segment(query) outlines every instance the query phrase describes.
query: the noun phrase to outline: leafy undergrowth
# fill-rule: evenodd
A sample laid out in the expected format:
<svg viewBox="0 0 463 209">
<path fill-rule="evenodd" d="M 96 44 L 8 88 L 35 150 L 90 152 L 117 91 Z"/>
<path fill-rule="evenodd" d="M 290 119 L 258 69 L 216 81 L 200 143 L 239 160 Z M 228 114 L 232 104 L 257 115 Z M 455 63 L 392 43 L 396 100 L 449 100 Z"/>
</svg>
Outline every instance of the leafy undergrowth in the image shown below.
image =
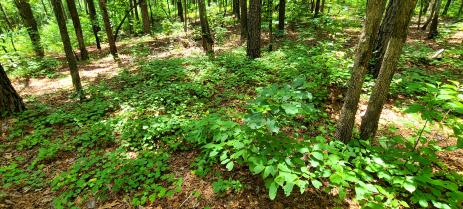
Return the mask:
<svg viewBox="0 0 463 209">
<path fill-rule="evenodd" d="M 270 200 L 283 195 L 306 194 L 314 189 L 336 197 L 334 206 L 343 206 L 344 199 L 353 199 L 363 207 L 378 208 L 424 207 L 461 208 L 463 200 L 463 179 L 461 173 L 449 169 L 437 156 L 437 152 L 459 148 L 462 141 L 462 88 L 457 76 L 451 77 L 432 76 L 423 70 L 403 70 L 394 81 L 392 94 L 400 94 L 417 101 L 409 106 L 408 111 L 416 113 L 430 123 L 438 123 L 453 129 L 453 137 L 458 139 L 458 143 L 449 147 L 441 147 L 434 141 L 418 133 L 412 137 L 386 136 L 373 142 L 355 140 L 350 145 L 331 140 L 334 122 L 326 111 L 332 87 L 341 88 L 345 87 L 352 61 L 342 43 L 324 39 L 314 46 L 309 47 L 290 40 L 280 45 L 278 50 L 264 54 L 262 58 L 252 61 L 246 59 L 242 48 L 225 52 L 213 59 L 203 56 L 157 59 L 141 63 L 138 70 L 124 70 L 114 77 L 86 87 L 87 100 L 80 102 L 45 104 L 32 100 L 28 104 L 29 110 L 12 118 L 5 142 L 0 148 L 3 153 L 18 151 L 13 157 L 5 155 L 0 163 L 1 198 L 5 199 L 11 191 L 39 191 L 51 188 L 54 198 L 51 204 L 56 208 L 84 207 L 94 200 L 99 204 L 116 199 L 123 199 L 133 205 L 157 205 L 181 192 L 183 179 L 175 175 L 176 165 L 168 163 L 176 152 L 200 152 L 187 170 L 197 176 L 207 178 L 215 165 L 231 172 L 245 171 L 262 179 Z M 237 192 L 248 187 L 238 179 L 220 177 L 210 184 L 217 193 Z M 428 52 L 404 56 L 405 62 L 416 68 L 421 66 L 417 57 L 426 57 Z M 447 59 L 433 61 L 435 65 L 454 65 Z M 64 167 L 49 169 L 57 162 L 66 162 Z M 300 33 L 301 39 L 307 38 L 305 33 Z"/>
</svg>

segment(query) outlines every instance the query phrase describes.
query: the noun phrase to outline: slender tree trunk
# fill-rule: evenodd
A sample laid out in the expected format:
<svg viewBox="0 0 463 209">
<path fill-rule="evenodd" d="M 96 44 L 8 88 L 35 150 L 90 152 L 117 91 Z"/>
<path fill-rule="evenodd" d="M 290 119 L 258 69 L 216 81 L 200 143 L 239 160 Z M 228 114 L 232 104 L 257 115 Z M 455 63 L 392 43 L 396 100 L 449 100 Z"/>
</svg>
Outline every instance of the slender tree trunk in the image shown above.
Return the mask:
<svg viewBox="0 0 463 209">
<path fill-rule="evenodd" d="M 247 0 L 240 0 L 240 7 L 241 11 L 240 24 L 241 28 L 240 29 L 240 38 L 242 44 L 246 39 L 247 37 L 248 19 L 247 16 Z"/>
<path fill-rule="evenodd" d="M 101 49 L 100 40 L 98 34 L 98 33 L 100 30 L 96 14 L 95 3 L 94 5 L 94 0 L 87 0 L 87 4 L 89 9 L 89 12 L 90 20 L 92 24 L 92 30 L 94 34 L 96 43 L 97 49 Z"/>
<path fill-rule="evenodd" d="M 0 63 L 0 118 L 4 117 L 3 116 L 18 112 L 25 110 L 25 106 L 21 98 L 12 85 L 5 71 L 4 70 L 2 65 Z"/>
<path fill-rule="evenodd" d="M 390 0 L 388 5 L 386 9 L 385 15 L 380 26 L 380 29 L 375 41 L 373 51 L 372 58 L 370 62 L 372 66 L 369 66 L 370 72 L 374 78 L 377 78 L 387 46 L 390 37 L 393 31 L 394 18 L 397 13 L 399 4 L 396 2 L 399 0 Z"/>
<path fill-rule="evenodd" d="M 177 0 L 177 13 L 179 18 L 181 22 L 184 22 L 184 18 L 183 11 L 182 2 L 181 0 Z"/>
<path fill-rule="evenodd" d="M 132 1 L 130 0 L 129 1 L 129 6 L 130 10 L 128 14 L 128 32 L 131 37 L 133 33 L 133 9 L 132 9 L 134 6 Z"/>
<path fill-rule="evenodd" d="M 325 4 L 325 0 L 323 0 L 321 1 L 321 5 L 320 12 L 323 13 L 324 13 Z"/>
<path fill-rule="evenodd" d="M 148 8 L 146 0 L 140 0 L 141 15 L 142 15 L 143 28 L 144 34 L 150 34 L 150 22 L 149 17 Z"/>
<path fill-rule="evenodd" d="M 154 26 L 154 18 L 152 5 L 151 0 L 147 0 L 148 2 L 149 12 L 149 16 L 150 14 L 149 19 L 150 26 L 151 28 L 153 24 Z M 156 2 L 155 3 L 156 5 Z"/>
<path fill-rule="evenodd" d="M 460 6 L 459 10 L 458 11 L 457 17 L 459 18 L 463 10 L 463 0 L 462 0 Z"/>
<path fill-rule="evenodd" d="M 107 10 L 106 1 L 107 0 L 99 0 L 99 4 L 103 19 L 105 29 L 107 36 L 108 41 L 110 49 L 110 52 L 115 60 L 119 59 L 118 58 L 117 50 L 114 37 L 111 26 L 109 15 Z"/>
<path fill-rule="evenodd" d="M 318 17 L 319 16 L 320 8 L 320 0 L 316 0 L 315 6 L 314 17 Z"/>
<path fill-rule="evenodd" d="M 247 55 L 250 59 L 254 59 L 260 57 L 261 53 L 260 47 L 261 39 L 261 7 L 262 5 L 261 0 L 250 0 L 249 7 L 248 20 L 248 24 L 247 47 Z"/>
<path fill-rule="evenodd" d="M 362 118 L 360 133 L 362 139 L 369 139 L 374 137 L 376 133 L 381 112 L 388 94 L 391 81 L 404 44 L 407 36 L 409 23 L 414 9 L 416 5 L 417 0 L 409 0 L 405 1 L 398 1 L 399 7 L 398 5 L 399 10 L 395 16 L 393 25 L 394 29 L 388 44 L 381 69 L 369 100 L 368 106 L 365 114 Z"/>
<path fill-rule="evenodd" d="M 435 12 L 437 0 L 432 0 L 427 10 L 429 10 L 430 7 L 431 9 L 431 11 L 428 18 L 424 24 L 421 28 L 422 30 L 426 30 L 427 27 L 432 20 L 433 17 Z"/>
<path fill-rule="evenodd" d="M 442 13 L 443 16 L 447 15 L 448 10 L 452 2 L 452 0 L 447 0 L 446 4 L 445 5 L 444 9 Z"/>
<path fill-rule="evenodd" d="M 423 15 L 424 9 L 424 2 L 427 0 L 420 0 L 420 4 L 419 15 L 417 25 L 418 30 L 420 28 L 421 20 Z"/>
<path fill-rule="evenodd" d="M 201 29 L 202 41 L 202 45 L 204 50 L 208 55 L 212 55 L 214 54 L 213 47 L 213 40 L 212 35 L 210 31 L 209 25 L 207 17 L 206 5 L 204 0 L 199 0 L 198 4 L 199 8 L 200 18 Z"/>
<path fill-rule="evenodd" d="M 373 46 L 376 36 L 377 36 L 382 16 L 385 8 L 386 0 L 369 0 L 367 4 L 366 17 L 362 33 L 357 46 L 354 65 L 352 70 L 350 79 L 348 83 L 348 89 L 346 93 L 345 99 L 338 122 L 336 127 L 335 138 L 347 142 L 351 140 L 355 119 L 363 83 L 367 70 L 368 63 L 370 59 Z"/>
<path fill-rule="evenodd" d="M 241 0 L 233 0 L 233 14 L 234 14 L 236 18 L 240 19 L 240 3 L 239 1 Z"/>
<path fill-rule="evenodd" d="M 278 30 L 282 32 L 284 32 L 285 22 L 285 14 L 286 4 L 286 0 L 279 0 L 279 6 L 278 21 L 279 19 L 278 26 Z"/>
<path fill-rule="evenodd" d="M 83 60 L 88 60 L 88 53 L 86 49 L 84 39 L 82 30 L 79 17 L 74 0 L 66 0 L 69 12 L 72 20 L 76 35 L 80 51 L 82 61 Z"/>
<path fill-rule="evenodd" d="M 29 1 L 25 0 L 14 0 L 14 2 L 18 9 L 24 24 L 27 28 L 28 33 L 31 40 L 35 52 L 38 57 L 43 57 L 44 55 L 44 51 L 43 47 L 41 43 L 40 36 L 38 29 L 37 23 L 33 15 L 33 14 Z"/>
<path fill-rule="evenodd" d="M 0 2 L 0 8 L 4 17 L 4 19 L 10 31 L 13 31 L 13 27 L 11 21 L 10 22 L 9 18 L 6 13 L 4 9 L 2 4 Z"/>
<path fill-rule="evenodd" d="M 139 22 L 139 19 L 138 6 L 135 6 L 134 10 L 135 16 L 136 21 Z M 138 4 L 137 0 L 133 0 L 133 4 L 135 5 L 139 5 Z"/>
<path fill-rule="evenodd" d="M 43 0 L 41 0 L 41 3 L 44 9 L 44 11 L 47 18 L 49 15 L 47 10 L 46 5 Z"/>
<path fill-rule="evenodd" d="M 186 34 L 187 30 L 188 15 L 187 13 L 188 9 L 187 0 L 184 0 L 184 22 L 183 20 L 184 24 L 184 31 Z"/>
<path fill-rule="evenodd" d="M 436 36 L 438 35 L 438 24 L 439 12 L 442 0 L 436 0 L 436 12 L 435 12 L 432 20 L 431 23 L 428 35 L 428 39 L 432 39 Z"/>
<path fill-rule="evenodd" d="M 271 51 L 273 50 L 273 17 L 272 19 L 273 11 L 273 2 L 272 0 L 268 0 L 268 21 L 269 39 L 269 45 L 268 50 Z"/>
<path fill-rule="evenodd" d="M 68 32 L 66 25 L 66 21 L 64 17 L 62 4 L 61 0 L 52 0 L 52 4 L 55 15 L 58 25 L 66 57 L 68 63 L 73 84 L 77 94 L 81 100 L 84 99 L 84 96 L 80 78 L 77 66 L 77 61 L 72 48 Z"/>
</svg>

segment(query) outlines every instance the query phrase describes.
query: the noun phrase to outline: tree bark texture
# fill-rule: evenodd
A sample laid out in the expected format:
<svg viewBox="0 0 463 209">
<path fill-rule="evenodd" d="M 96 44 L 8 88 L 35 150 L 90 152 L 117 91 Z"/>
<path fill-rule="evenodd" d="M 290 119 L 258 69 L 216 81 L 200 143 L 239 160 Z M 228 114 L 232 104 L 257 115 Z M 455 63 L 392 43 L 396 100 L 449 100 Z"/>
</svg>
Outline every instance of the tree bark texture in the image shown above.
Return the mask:
<svg viewBox="0 0 463 209">
<path fill-rule="evenodd" d="M 284 32 L 285 22 L 285 14 L 286 4 L 286 0 L 279 0 L 278 21 L 278 30 Z"/>
<path fill-rule="evenodd" d="M 179 18 L 181 22 L 184 22 L 184 18 L 183 11 L 182 2 L 181 0 L 177 0 L 177 13 Z"/>
<path fill-rule="evenodd" d="M 360 136 L 363 139 L 369 139 L 375 136 L 378 126 L 380 115 L 389 91 L 390 84 L 404 44 L 406 40 L 408 32 L 408 28 L 413 11 L 416 5 L 417 0 L 408 0 L 406 1 L 398 1 L 397 3 L 399 4 L 397 13 L 394 18 L 393 31 L 391 35 L 377 80 L 371 94 L 366 112 L 362 119 L 360 131 L 361 131 Z"/>
<path fill-rule="evenodd" d="M 110 49 L 110 52 L 115 60 L 116 59 L 118 58 L 117 50 L 114 37 L 112 30 L 112 29 L 109 16 L 107 9 L 106 2 L 106 0 L 99 0 L 100 9 L 102 13 L 103 20 L 105 29 L 107 36 Z"/>
<path fill-rule="evenodd" d="M 92 24 L 92 30 L 94 34 L 96 43 L 97 49 L 101 49 L 100 39 L 99 38 L 98 33 L 100 30 L 96 14 L 95 3 L 94 5 L 94 0 L 86 0 L 88 5 L 89 13 L 90 20 Z"/>
<path fill-rule="evenodd" d="M 209 26 L 206 9 L 205 0 L 199 0 L 198 4 L 199 8 L 200 20 L 201 27 L 202 43 L 203 48 L 205 52 L 209 55 L 213 55 L 214 51 L 213 50 L 213 40 L 211 32 Z"/>
<path fill-rule="evenodd" d="M 240 37 L 242 44 L 247 38 L 247 31 L 248 25 L 247 11 L 247 0 L 240 0 L 240 7 L 241 11 L 240 24 L 241 28 L 240 29 Z"/>
<path fill-rule="evenodd" d="M 249 58 L 254 59 L 260 57 L 261 53 L 260 47 L 261 39 L 261 8 L 262 4 L 261 0 L 250 0 L 248 18 L 248 23 L 247 46 L 247 55 Z"/>
<path fill-rule="evenodd" d="M 363 29 L 356 51 L 355 60 L 350 79 L 348 83 L 348 89 L 346 93 L 345 99 L 338 122 L 337 123 L 335 134 L 335 138 L 347 142 L 351 140 L 357 109 L 362 87 L 367 70 L 367 66 L 370 59 L 375 38 L 378 32 L 382 16 L 385 8 L 386 0 L 369 0 L 367 4 L 366 18 Z"/>
<path fill-rule="evenodd" d="M 68 9 L 72 20 L 76 35 L 82 60 L 88 60 L 88 53 L 86 49 L 84 39 L 81 25 L 80 21 L 75 2 L 74 0 L 66 0 Z"/>
<path fill-rule="evenodd" d="M 452 0 L 447 0 L 443 11 L 442 14 L 443 16 L 447 15 L 448 10 L 452 2 Z"/>
<path fill-rule="evenodd" d="M 240 0 L 233 0 L 233 14 L 234 14 L 236 18 L 240 19 Z"/>
<path fill-rule="evenodd" d="M 14 2 L 17 7 L 24 24 L 27 28 L 28 33 L 32 43 L 35 53 L 38 57 L 43 57 L 44 55 L 44 50 L 42 45 L 37 23 L 32 11 L 31 6 L 27 0 L 14 0 Z"/>
<path fill-rule="evenodd" d="M 320 0 L 314 0 L 317 2 L 315 2 L 314 17 L 318 17 L 319 16 L 320 8 Z"/>
<path fill-rule="evenodd" d="M 9 79 L 1 64 L 0 65 L 0 118 L 2 118 L 2 116 L 7 115 L 25 110 L 25 106 L 21 98 L 17 92 L 16 92 Z"/>
<path fill-rule="evenodd" d="M 438 35 L 438 24 L 439 12 L 442 0 L 436 0 L 436 12 L 435 12 L 431 22 L 430 29 L 429 27 L 428 39 L 432 39 L 436 36 Z"/>
<path fill-rule="evenodd" d="M 146 0 L 140 0 L 140 5 L 142 18 L 143 28 L 144 34 L 150 34 L 150 20 L 149 16 L 148 7 Z"/>
<path fill-rule="evenodd" d="M 79 74 L 77 66 L 77 62 L 76 58 L 72 49 L 71 43 L 66 25 L 66 21 L 64 17 L 63 10 L 63 6 L 61 0 L 51 0 L 53 8 L 58 25 L 66 57 L 69 67 L 73 85 L 79 98 L 83 100 L 84 96 L 83 91 Z"/>
<path fill-rule="evenodd" d="M 426 29 L 428 26 L 430 22 L 431 22 L 435 12 L 437 0 L 431 0 L 431 1 L 427 10 L 430 10 L 431 11 L 429 15 L 427 20 L 425 22 L 421 28 L 422 30 L 426 30 Z"/>
</svg>

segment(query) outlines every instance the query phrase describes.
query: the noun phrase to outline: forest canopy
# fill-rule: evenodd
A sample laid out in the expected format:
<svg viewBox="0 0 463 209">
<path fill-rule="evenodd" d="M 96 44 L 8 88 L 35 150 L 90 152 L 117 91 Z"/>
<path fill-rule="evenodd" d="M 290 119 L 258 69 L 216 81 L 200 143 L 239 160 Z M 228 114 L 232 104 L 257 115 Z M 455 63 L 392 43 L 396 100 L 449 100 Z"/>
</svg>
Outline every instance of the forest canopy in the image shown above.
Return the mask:
<svg viewBox="0 0 463 209">
<path fill-rule="evenodd" d="M 0 208 L 307 208 L 463 208 L 463 0 L 138 0 L 0 0 Z"/>
</svg>

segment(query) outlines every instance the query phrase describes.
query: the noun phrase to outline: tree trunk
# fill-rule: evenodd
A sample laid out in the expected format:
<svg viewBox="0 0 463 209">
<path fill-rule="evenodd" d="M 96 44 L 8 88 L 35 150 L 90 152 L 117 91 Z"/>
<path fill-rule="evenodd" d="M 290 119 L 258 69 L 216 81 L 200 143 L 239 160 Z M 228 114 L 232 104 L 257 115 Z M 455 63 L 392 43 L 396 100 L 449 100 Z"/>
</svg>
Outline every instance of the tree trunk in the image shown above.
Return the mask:
<svg viewBox="0 0 463 209">
<path fill-rule="evenodd" d="M 431 13 L 430 13 L 428 18 L 425 22 L 423 26 L 421 28 L 422 30 L 426 30 L 427 27 L 432 20 L 433 16 L 434 16 L 437 0 L 431 0 L 431 2 L 427 10 L 429 10 L 430 7 L 431 9 Z"/>
<path fill-rule="evenodd" d="M 278 26 L 278 30 L 282 32 L 284 32 L 285 22 L 285 14 L 286 4 L 286 0 L 279 0 L 279 6 L 278 21 L 279 19 Z"/>
<path fill-rule="evenodd" d="M 135 17 L 137 22 L 139 22 L 139 17 L 137 0 L 133 0 L 133 4 L 136 5 L 134 9 Z"/>
<path fill-rule="evenodd" d="M 8 17 L 4 9 L 2 4 L 0 2 L 0 10 L 1 10 L 4 17 L 4 19 L 10 31 L 13 31 L 13 27 L 11 22 Z"/>
<path fill-rule="evenodd" d="M 418 30 L 420 27 L 421 21 L 425 8 L 425 1 L 426 3 L 430 1 L 426 0 L 420 0 L 420 4 L 419 15 L 417 25 Z M 427 4 L 426 7 L 427 9 Z"/>
<path fill-rule="evenodd" d="M 47 18 L 48 16 L 49 15 L 45 4 L 43 0 L 41 0 L 41 3 L 44 9 L 44 11 Z"/>
<path fill-rule="evenodd" d="M 31 40 L 35 52 L 38 57 L 43 57 L 44 55 L 44 50 L 42 44 L 41 45 L 40 35 L 38 31 L 38 27 L 32 11 L 31 6 L 27 0 L 14 0 L 14 2 L 18 9 L 24 24 L 27 28 L 28 33 Z"/>
<path fill-rule="evenodd" d="M 209 25 L 207 17 L 207 13 L 206 9 L 205 0 L 199 0 L 198 4 L 199 8 L 200 20 L 201 27 L 202 43 L 203 48 L 205 52 L 209 55 L 213 55 L 214 51 L 213 50 L 213 40 L 212 35 L 210 31 Z"/>
<path fill-rule="evenodd" d="M 325 0 L 322 0 L 321 3 L 320 12 L 323 13 L 324 13 L 325 4 Z"/>
<path fill-rule="evenodd" d="M 432 20 L 431 23 L 428 35 L 428 39 L 432 39 L 436 36 L 438 35 L 438 24 L 439 12 L 442 0 L 436 0 L 436 12 L 435 12 Z"/>
<path fill-rule="evenodd" d="M 320 8 L 320 0 L 316 0 L 315 6 L 314 15 L 315 18 L 319 16 Z"/>
<path fill-rule="evenodd" d="M 241 11 L 240 24 L 241 28 L 240 29 L 240 35 L 241 43 L 243 43 L 247 38 L 247 27 L 248 22 L 247 13 L 247 0 L 240 0 L 240 7 Z"/>
<path fill-rule="evenodd" d="M 4 117 L 3 116 L 18 112 L 25 110 L 25 106 L 21 98 L 17 92 L 16 92 L 9 79 L 1 64 L 0 65 L 0 118 Z"/>
<path fill-rule="evenodd" d="M 407 37 L 409 23 L 414 9 L 416 5 L 417 0 L 408 0 L 406 1 L 398 1 L 397 3 L 399 4 L 397 13 L 394 18 L 393 31 L 390 38 L 378 77 L 369 100 L 368 106 L 365 114 L 362 118 L 360 133 L 361 139 L 369 139 L 374 137 L 376 133 L 381 112 L 388 94 L 391 81 L 404 44 Z"/>
<path fill-rule="evenodd" d="M 141 15 L 142 15 L 143 28 L 144 34 L 150 34 L 150 22 L 149 17 L 148 8 L 146 0 L 140 0 Z"/>
<path fill-rule="evenodd" d="M 387 46 L 390 37 L 392 33 L 394 21 L 393 19 L 397 13 L 399 4 L 395 1 L 399 0 L 390 0 L 386 9 L 385 15 L 381 23 L 379 32 L 374 43 L 372 58 L 370 62 L 372 64 L 369 66 L 370 72 L 374 78 L 377 78 L 379 71 L 381 67 L 381 62 L 383 59 Z"/>
<path fill-rule="evenodd" d="M 129 36 L 132 36 L 133 32 L 133 9 L 132 9 L 134 6 L 132 1 L 130 0 L 129 1 L 129 6 L 130 10 L 128 14 L 128 32 Z M 115 38 L 117 38 L 116 36 Z"/>
<path fill-rule="evenodd" d="M 98 34 L 99 30 L 100 32 L 100 27 L 99 27 L 97 18 L 96 14 L 95 3 L 94 5 L 94 0 L 87 0 L 87 4 L 89 9 L 89 12 L 90 20 L 92 24 L 92 30 L 94 34 L 95 38 L 97 49 L 101 49 L 100 40 Z"/>
<path fill-rule="evenodd" d="M 109 15 L 108 13 L 106 4 L 106 0 L 99 0 L 100 9 L 102 13 L 103 20 L 106 33 L 107 34 L 108 42 L 110 48 L 110 52 L 115 60 L 119 59 L 118 58 L 117 50 L 114 37 L 111 26 Z"/>
<path fill-rule="evenodd" d="M 459 10 L 458 11 L 457 17 L 459 18 L 463 10 L 463 0 L 462 0 L 460 6 Z"/>
<path fill-rule="evenodd" d="M 443 16 L 447 15 L 448 10 L 452 2 L 452 0 L 447 0 L 446 4 L 442 13 Z"/>
<path fill-rule="evenodd" d="M 187 0 L 184 0 L 184 31 L 186 34 L 187 30 L 187 21 L 188 23 L 187 16 L 188 18 L 187 10 L 188 12 L 187 8 L 188 10 Z"/>
<path fill-rule="evenodd" d="M 66 25 L 66 21 L 64 17 L 62 4 L 61 0 L 51 0 L 52 2 L 53 8 L 58 25 L 66 57 L 69 67 L 73 85 L 79 98 L 82 100 L 84 97 L 83 91 L 79 74 L 77 64 L 76 58 L 72 49 L 71 43 Z"/>
<path fill-rule="evenodd" d="M 247 56 L 252 59 L 254 59 L 260 57 L 261 52 L 260 48 L 261 38 L 261 0 L 250 0 L 249 7 L 248 20 L 248 24 L 247 47 Z"/>
<path fill-rule="evenodd" d="M 273 2 L 272 0 L 268 0 L 268 21 L 269 39 L 269 43 L 268 50 L 271 51 L 273 50 L 273 19 L 272 14 L 273 16 Z"/>
<path fill-rule="evenodd" d="M 234 14 L 236 18 L 240 19 L 240 0 L 233 0 L 233 14 Z"/>
<path fill-rule="evenodd" d="M 179 18 L 181 22 L 184 22 L 183 9 L 181 0 L 177 0 L 177 13 Z"/>
<path fill-rule="evenodd" d="M 83 34 L 79 17 L 74 0 L 66 0 L 68 9 L 72 20 L 76 35 L 80 51 L 82 61 L 83 60 L 88 60 L 88 53 L 85 46 Z"/>
<path fill-rule="evenodd" d="M 362 33 L 357 46 L 354 65 L 351 72 L 351 76 L 349 81 L 344 103 L 341 112 L 336 128 L 335 134 L 335 138 L 347 142 L 351 140 L 355 120 L 355 116 L 358 108 L 358 104 L 365 76 L 367 71 L 367 66 L 371 56 L 371 53 L 375 39 L 377 35 L 385 7 L 386 1 L 384 0 L 369 0 L 367 4 L 366 17 Z"/>
</svg>

